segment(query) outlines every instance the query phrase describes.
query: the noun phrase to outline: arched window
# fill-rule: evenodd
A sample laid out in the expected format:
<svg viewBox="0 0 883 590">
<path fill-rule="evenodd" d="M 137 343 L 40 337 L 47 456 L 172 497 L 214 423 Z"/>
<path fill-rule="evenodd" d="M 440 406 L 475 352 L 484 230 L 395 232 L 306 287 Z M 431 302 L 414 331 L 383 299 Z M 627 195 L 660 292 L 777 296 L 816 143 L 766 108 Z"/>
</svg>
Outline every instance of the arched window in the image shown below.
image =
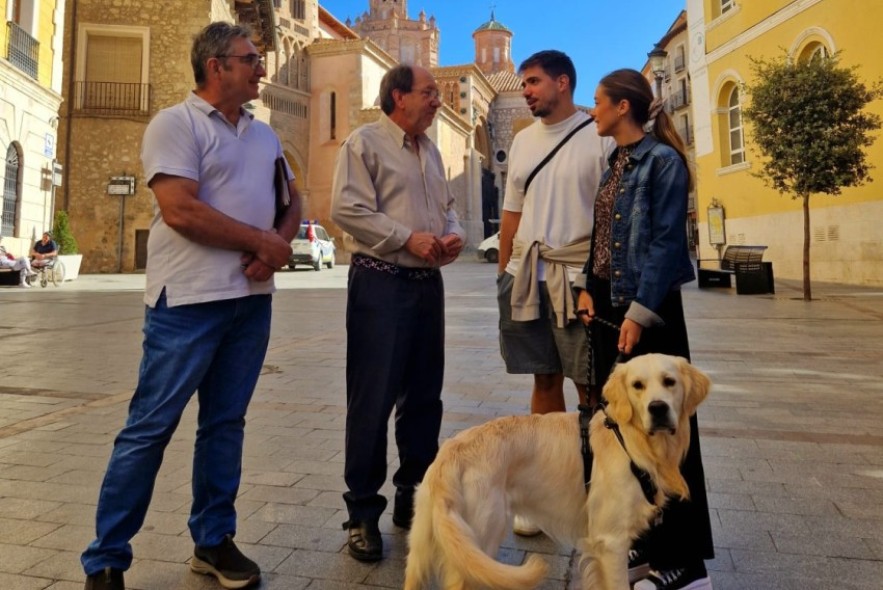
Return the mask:
<svg viewBox="0 0 883 590">
<path fill-rule="evenodd" d="M 810 61 L 827 59 L 830 55 L 828 48 L 822 43 L 818 42 L 809 43 L 800 53 L 797 61 L 801 63 Z"/>
<path fill-rule="evenodd" d="M 740 100 L 738 87 L 733 87 L 727 102 L 727 118 L 729 138 L 729 165 L 739 164 L 745 162 L 744 140 Z"/>
<path fill-rule="evenodd" d="M 0 225 L 0 235 L 7 236 L 15 236 L 18 206 L 21 186 L 20 177 L 22 165 L 20 152 L 14 143 L 9 145 L 6 155 L 2 211 L 2 225 Z"/>
</svg>

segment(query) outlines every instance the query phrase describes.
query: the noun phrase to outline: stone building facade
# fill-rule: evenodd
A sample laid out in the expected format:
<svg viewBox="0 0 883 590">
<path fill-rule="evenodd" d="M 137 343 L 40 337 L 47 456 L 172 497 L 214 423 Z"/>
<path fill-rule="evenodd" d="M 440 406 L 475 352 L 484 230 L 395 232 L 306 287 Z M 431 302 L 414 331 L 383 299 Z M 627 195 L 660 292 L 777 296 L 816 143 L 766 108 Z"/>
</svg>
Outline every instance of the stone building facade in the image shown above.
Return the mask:
<svg viewBox="0 0 883 590">
<path fill-rule="evenodd" d="M 331 183 L 338 146 L 356 127 L 379 117 L 378 96 L 381 77 L 398 62 L 413 57 L 433 72 L 443 93 L 443 106 L 428 133 L 441 149 L 456 204 L 471 244 L 476 244 L 489 232 L 488 217 L 499 215 L 498 206 L 505 180 L 505 163 L 494 155 L 507 150 L 519 121 L 530 120 L 511 61 L 498 60 L 497 66 L 486 65 L 487 73 L 475 64 L 438 66 L 438 32 L 434 18 L 409 20 L 406 1 L 369 0 L 369 11 L 354 23 L 341 21 L 313 0 L 119 0 L 111 7 L 101 0 L 71 0 L 66 13 L 65 53 L 71 58 L 64 71 L 65 102 L 61 111 L 59 158 L 66 164 L 64 188 L 57 207 L 67 209 L 83 253 L 83 272 L 132 272 L 146 267 L 146 240 L 154 212 L 154 198 L 145 183 L 140 161 L 141 136 L 152 114 L 181 101 L 193 87 L 189 50 L 193 34 L 214 19 L 248 23 L 254 28 L 256 45 L 266 54 L 268 71 L 259 98 L 248 105 L 258 119 L 268 122 L 278 134 L 305 201 L 305 216 L 323 224 L 333 236 L 343 237 L 330 218 Z M 508 46 L 511 33 L 492 19 L 493 26 L 481 25 L 483 43 L 502 33 Z M 102 61 L 105 55 L 121 55 L 128 56 L 117 69 Z M 406 47 L 415 47 L 414 55 L 401 51 Z M 340 248 L 341 263 L 347 254 Z"/>
<path fill-rule="evenodd" d="M 0 200 L 0 234 L 4 248 L 16 256 L 27 255 L 35 240 L 52 227 L 55 192 L 61 180 L 56 159 L 58 131 L 58 111 L 62 98 L 62 23 L 65 0 L 0 0 L 0 10 L 7 21 L 0 29 L 0 152 L 4 157 L 4 164 L 0 168 L 0 185 L 3 191 Z"/>
</svg>

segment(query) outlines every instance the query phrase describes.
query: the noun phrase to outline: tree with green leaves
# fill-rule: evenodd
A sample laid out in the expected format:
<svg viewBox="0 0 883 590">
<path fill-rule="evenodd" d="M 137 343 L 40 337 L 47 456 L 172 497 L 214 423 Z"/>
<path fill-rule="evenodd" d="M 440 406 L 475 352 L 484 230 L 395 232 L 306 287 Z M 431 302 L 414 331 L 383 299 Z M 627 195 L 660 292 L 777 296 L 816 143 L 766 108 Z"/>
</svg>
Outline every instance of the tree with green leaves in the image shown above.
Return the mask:
<svg viewBox="0 0 883 590">
<path fill-rule="evenodd" d="M 814 194 L 840 195 L 842 188 L 861 185 L 871 180 L 865 150 L 876 139 L 869 134 L 881 127 L 880 117 L 865 110 L 867 104 L 883 96 L 883 88 L 879 80 L 867 86 L 858 78 L 855 67 L 840 67 L 838 54 L 826 58 L 818 57 L 802 61 L 795 61 L 787 56 L 770 60 L 751 59 L 754 82 L 746 87 L 751 99 L 750 105 L 742 111 L 752 126 L 751 138 L 764 157 L 762 172 L 755 174 L 781 194 L 790 194 L 793 199 L 802 199 L 804 218 L 803 277 L 804 300 L 811 301 L 810 258 L 810 196 Z"/>
</svg>

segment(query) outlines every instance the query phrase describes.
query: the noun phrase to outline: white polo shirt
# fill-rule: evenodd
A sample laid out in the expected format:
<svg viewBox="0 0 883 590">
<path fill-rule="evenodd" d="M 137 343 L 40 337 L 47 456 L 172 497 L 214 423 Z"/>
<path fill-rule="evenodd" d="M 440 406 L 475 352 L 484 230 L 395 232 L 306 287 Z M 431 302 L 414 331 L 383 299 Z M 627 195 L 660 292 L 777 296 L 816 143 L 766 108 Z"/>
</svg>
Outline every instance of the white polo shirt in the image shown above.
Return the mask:
<svg viewBox="0 0 883 590">
<path fill-rule="evenodd" d="M 217 109 L 192 92 L 185 101 L 157 113 L 145 131 L 141 156 L 147 182 L 160 173 L 198 181 L 198 199 L 234 219 L 264 230 L 272 229 L 275 210 L 275 195 L 273 186 L 274 160 L 282 154 L 281 143 L 271 128 L 244 109 L 235 128 Z M 153 308 L 165 288 L 168 306 L 173 306 L 236 298 L 275 292 L 273 279 L 263 282 L 248 280 L 240 266 L 242 252 L 201 245 L 186 238 L 166 225 L 156 205 L 148 240 L 145 303 Z"/>
</svg>

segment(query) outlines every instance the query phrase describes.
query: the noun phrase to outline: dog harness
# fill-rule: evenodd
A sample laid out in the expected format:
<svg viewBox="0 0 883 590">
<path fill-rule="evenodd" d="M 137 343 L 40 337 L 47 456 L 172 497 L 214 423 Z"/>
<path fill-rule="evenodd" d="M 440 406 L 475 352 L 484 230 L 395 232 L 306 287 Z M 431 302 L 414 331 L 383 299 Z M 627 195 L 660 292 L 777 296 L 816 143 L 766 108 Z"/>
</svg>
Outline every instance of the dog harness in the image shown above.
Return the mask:
<svg viewBox="0 0 883 590">
<path fill-rule="evenodd" d="M 591 482 L 591 474 L 593 463 L 593 454 L 589 442 L 589 422 L 596 411 L 601 411 L 605 414 L 604 426 L 613 432 L 629 459 L 631 471 L 638 481 L 647 502 L 656 507 L 655 498 L 658 490 L 649 473 L 635 463 L 628 451 L 618 425 L 606 412 L 606 402 L 602 401 L 595 409 L 583 404 L 578 405 L 579 413 L 581 448 L 584 470 L 584 483 L 587 493 Z"/>
</svg>

